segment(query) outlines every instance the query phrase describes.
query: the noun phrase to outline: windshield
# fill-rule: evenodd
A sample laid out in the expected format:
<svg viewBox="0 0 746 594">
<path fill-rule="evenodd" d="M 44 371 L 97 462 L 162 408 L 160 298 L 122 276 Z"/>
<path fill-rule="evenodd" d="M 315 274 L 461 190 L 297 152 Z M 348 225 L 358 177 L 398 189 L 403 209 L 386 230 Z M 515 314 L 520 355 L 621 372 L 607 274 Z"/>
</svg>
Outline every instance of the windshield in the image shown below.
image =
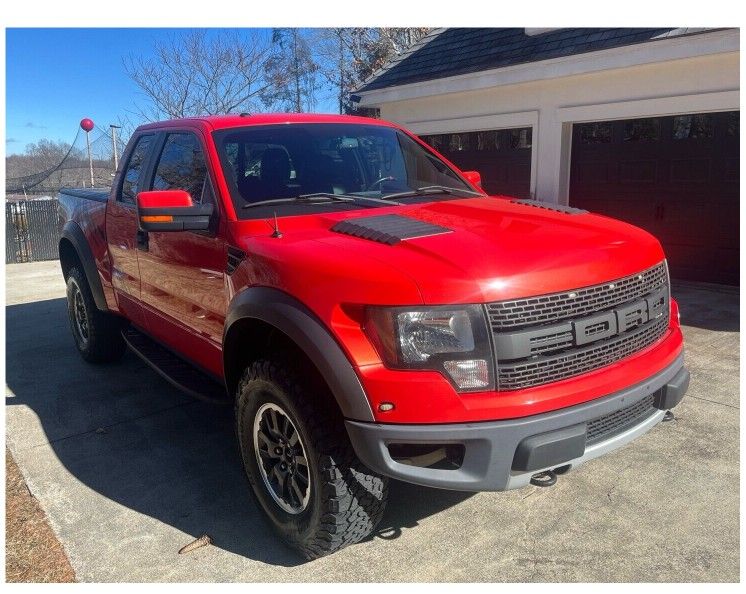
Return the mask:
<svg viewBox="0 0 746 594">
<path fill-rule="evenodd" d="M 345 124 L 283 124 L 216 131 L 214 136 L 227 182 L 239 217 L 250 218 L 267 215 L 266 208 L 280 216 L 309 212 L 309 208 L 343 209 L 386 206 L 386 202 L 367 200 L 373 198 L 384 200 L 392 195 L 392 204 L 402 201 L 450 199 L 478 195 L 451 168 L 407 135 L 396 129 L 377 125 Z M 334 200 L 318 204 L 309 204 L 306 196 L 326 194 L 356 198 L 348 201 Z M 246 209 L 247 205 L 260 202 L 256 208 Z M 424 188 L 427 192 L 415 193 Z"/>
</svg>

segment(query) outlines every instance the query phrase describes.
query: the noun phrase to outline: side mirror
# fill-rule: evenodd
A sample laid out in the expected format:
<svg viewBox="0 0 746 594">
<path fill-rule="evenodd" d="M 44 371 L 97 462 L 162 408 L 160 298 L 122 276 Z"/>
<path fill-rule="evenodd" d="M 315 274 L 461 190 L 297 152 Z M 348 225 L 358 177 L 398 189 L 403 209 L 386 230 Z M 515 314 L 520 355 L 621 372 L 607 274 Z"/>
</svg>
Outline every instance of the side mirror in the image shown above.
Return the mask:
<svg viewBox="0 0 746 594">
<path fill-rule="evenodd" d="M 481 174 L 477 171 L 464 171 L 463 174 L 466 179 L 473 185 L 481 188 Z"/>
<path fill-rule="evenodd" d="M 138 222 L 140 230 L 148 232 L 180 231 L 189 230 L 209 230 L 213 204 L 194 205 L 190 194 L 183 190 L 161 190 L 141 192 L 137 194 L 137 210 Z"/>
</svg>

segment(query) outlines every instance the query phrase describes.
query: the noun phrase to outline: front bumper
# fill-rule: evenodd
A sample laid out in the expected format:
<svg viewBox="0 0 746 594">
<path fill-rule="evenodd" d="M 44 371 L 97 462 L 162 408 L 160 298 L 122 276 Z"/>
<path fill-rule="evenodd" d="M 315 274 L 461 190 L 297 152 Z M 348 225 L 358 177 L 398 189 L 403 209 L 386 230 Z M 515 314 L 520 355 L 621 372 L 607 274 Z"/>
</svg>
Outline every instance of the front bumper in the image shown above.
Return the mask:
<svg viewBox="0 0 746 594">
<path fill-rule="evenodd" d="M 523 487 L 529 483 L 532 475 L 542 471 L 562 467 L 571 468 L 623 446 L 646 432 L 661 421 L 666 411 L 680 402 L 689 386 L 689 372 L 684 368 L 683 353 L 664 369 L 643 382 L 613 394 L 571 407 L 519 419 L 489 422 L 429 425 L 398 425 L 346 421 L 347 430 L 358 457 L 372 470 L 397 479 L 426 486 L 467 491 L 498 491 Z M 448 470 L 402 463 L 394 459 L 389 450 L 390 444 L 455 444 L 463 447 L 463 459 L 458 468 Z M 626 411 L 636 411 L 648 399 L 653 406 L 609 432 L 600 440 L 589 440 L 588 423 L 603 430 L 604 418 L 624 419 Z"/>
</svg>

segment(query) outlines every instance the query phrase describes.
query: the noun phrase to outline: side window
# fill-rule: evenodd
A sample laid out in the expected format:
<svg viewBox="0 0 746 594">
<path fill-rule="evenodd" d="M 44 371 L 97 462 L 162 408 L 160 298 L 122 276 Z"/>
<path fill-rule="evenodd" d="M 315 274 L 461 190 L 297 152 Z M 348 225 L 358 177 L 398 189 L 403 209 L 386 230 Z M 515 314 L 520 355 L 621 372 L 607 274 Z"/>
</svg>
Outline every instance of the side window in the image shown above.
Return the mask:
<svg viewBox="0 0 746 594">
<path fill-rule="evenodd" d="M 135 198 L 141 187 L 140 176 L 154 135 L 146 135 L 139 138 L 131 154 L 125 170 L 119 200 L 126 203 L 135 203 Z"/>
<path fill-rule="evenodd" d="M 203 151 L 197 137 L 190 133 L 173 133 L 168 135 L 157 164 L 152 183 L 152 190 L 159 190 L 180 189 L 189 192 L 195 204 L 209 201 L 211 192 L 205 189 L 210 185 L 207 176 L 206 164 Z"/>
</svg>

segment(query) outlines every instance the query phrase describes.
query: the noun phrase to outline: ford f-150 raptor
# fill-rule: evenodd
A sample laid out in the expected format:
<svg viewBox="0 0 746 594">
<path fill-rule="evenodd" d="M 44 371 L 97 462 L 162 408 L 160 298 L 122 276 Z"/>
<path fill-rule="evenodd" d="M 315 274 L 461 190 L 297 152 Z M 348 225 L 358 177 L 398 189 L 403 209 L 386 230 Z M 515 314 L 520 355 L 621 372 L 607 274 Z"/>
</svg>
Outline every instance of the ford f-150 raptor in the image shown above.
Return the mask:
<svg viewBox="0 0 746 594">
<path fill-rule="evenodd" d="M 139 126 L 130 140 L 111 190 L 77 189 L 60 191 L 60 255 L 73 337 L 84 360 L 97 363 L 115 360 L 129 347 L 175 385 L 198 397 L 232 402 L 241 457 L 255 499 L 281 537 L 310 559 L 368 537 L 383 514 L 389 477 L 433 487 L 470 491 L 501 490 L 552 483 L 556 476 L 627 443 L 654 427 L 682 398 L 688 387 L 677 303 L 671 298 L 667 265 L 660 243 L 646 232 L 619 221 L 558 204 L 484 194 L 478 172 L 463 172 L 407 130 L 383 121 L 350 116 L 241 114 L 176 120 Z"/>
</svg>

